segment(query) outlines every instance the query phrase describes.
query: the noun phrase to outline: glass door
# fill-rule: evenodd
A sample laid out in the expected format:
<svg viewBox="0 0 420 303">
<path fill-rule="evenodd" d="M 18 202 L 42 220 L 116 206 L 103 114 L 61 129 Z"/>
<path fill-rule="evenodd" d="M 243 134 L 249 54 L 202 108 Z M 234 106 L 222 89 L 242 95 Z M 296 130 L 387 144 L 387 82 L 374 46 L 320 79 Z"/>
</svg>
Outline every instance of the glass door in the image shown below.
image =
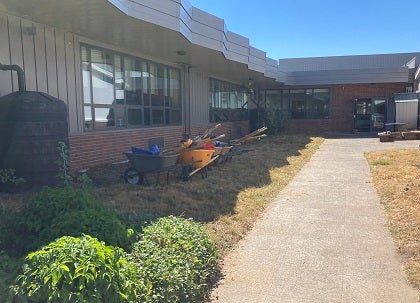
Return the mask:
<svg viewBox="0 0 420 303">
<path fill-rule="evenodd" d="M 384 98 L 372 98 L 372 131 L 379 131 L 384 129 L 385 120 L 386 106 L 386 99 Z"/>
<path fill-rule="evenodd" d="M 372 102 L 370 98 L 368 99 L 355 99 L 354 118 L 354 128 L 361 132 L 368 132 L 371 130 L 372 110 Z"/>
<path fill-rule="evenodd" d="M 385 118 L 386 110 L 386 105 L 387 101 L 386 98 L 374 97 L 372 98 L 365 98 L 355 99 L 354 116 L 354 128 L 361 132 L 379 131 L 384 129 Z"/>
</svg>

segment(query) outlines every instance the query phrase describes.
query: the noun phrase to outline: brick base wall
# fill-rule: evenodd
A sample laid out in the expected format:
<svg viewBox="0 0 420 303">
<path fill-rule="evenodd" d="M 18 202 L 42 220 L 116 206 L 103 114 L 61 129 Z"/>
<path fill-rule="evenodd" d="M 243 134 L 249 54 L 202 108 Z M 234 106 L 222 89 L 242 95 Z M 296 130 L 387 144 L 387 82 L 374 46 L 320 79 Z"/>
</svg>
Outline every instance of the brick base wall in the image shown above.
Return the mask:
<svg viewBox="0 0 420 303">
<path fill-rule="evenodd" d="M 71 167 L 73 171 L 76 171 L 100 165 L 126 160 L 123 152 L 129 150 L 134 146 L 147 149 L 149 144 L 149 139 L 163 137 L 164 139 L 164 148 L 169 149 L 174 148 L 179 146 L 184 131 L 183 126 L 173 126 L 169 127 L 150 128 L 130 130 L 121 130 L 97 132 L 70 135 L 69 138 Z M 221 127 L 214 132 L 214 135 L 225 134 L 227 139 L 241 137 L 249 132 L 249 125 L 248 121 L 223 123 Z M 215 125 L 215 124 L 208 125 L 196 126 L 191 129 L 191 137 L 201 134 L 207 129 Z"/>
<path fill-rule="evenodd" d="M 409 85 L 406 83 L 383 83 L 381 84 L 363 84 L 341 85 L 335 85 L 331 87 L 330 118 L 328 119 L 293 119 L 288 121 L 287 131 L 292 131 L 301 132 L 316 131 L 323 132 L 327 131 L 338 132 L 350 132 L 353 128 L 353 123 L 354 99 L 367 97 L 385 97 L 392 98 L 394 93 L 398 93 L 405 92 L 405 88 Z"/>
</svg>

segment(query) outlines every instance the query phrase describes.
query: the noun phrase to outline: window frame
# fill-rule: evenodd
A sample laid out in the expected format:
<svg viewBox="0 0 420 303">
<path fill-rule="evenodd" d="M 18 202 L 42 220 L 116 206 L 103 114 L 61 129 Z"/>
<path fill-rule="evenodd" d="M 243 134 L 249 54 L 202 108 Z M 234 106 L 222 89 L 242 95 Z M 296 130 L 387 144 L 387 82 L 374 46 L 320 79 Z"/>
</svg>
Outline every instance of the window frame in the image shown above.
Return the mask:
<svg viewBox="0 0 420 303">
<path fill-rule="evenodd" d="M 80 52 L 82 100 L 83 109 L 82 114 L 84 131 L 88 132 L 121 129 L 126 129 L 178 125 L 182 124 L 182 97 L 181 69 L 144 59 L 131 55 L 92 45 L 80 43 Z M 106 62 L 112 67 L 112 81 L 113 99 L 112 104 L 98 102 L 94 95 L 94 80 L 99 87 L 101 83 L 100 77 L 96 78 L 92 71 L 93 62 L 92 57 L 93 50 L 97 52 L 102 58 L 106 58 Z M 156 69 L 155 91 L 162 91 L 162 101 L 157 107 L 152 104 L 151 76 L 151 65 Z M 141 123 L 130 123 L 130 110 L 137 110 L 142 115 L 136 120 Z M 100 121 L 96 116 L 97 112 L 104 108 L 109 109 L 108 116 Z M 135 90 L 129 90 L 127 86 L 129 82 L 128 73 L 132 73 L 131 83 Z M 117 92 L 122 90 L 123 98 L 117 99 Z M 128 92 L 132 93 L 132 103 L 128 100 Z M 161 111 L 161 117 L 157 120 L 156 111 Z M 158 77 L 158 70 L 162 72 L 162 78 Z M 140 77 L 133 75 L 140 72 Z M 134 85 L 135 81 L 139 81 L 137 85 Z M 107 117 L 114 116 L 114 120 Z M 131 63 L 131 68 L 126 64 Z"/>
<path fill-rule="evenodd" d="M 211 77 L 209 79 L 210 84 L 209 87 L 209 119 L 211 123 L 217 122 L 240 121 L 244 121 L 248 119 L 248 96 L 246 92 L 246 88 L 240 85 Z"/>
<path fill-rule="evenodd" d="M 263 90 L 260 95 L 265 100 L 262 100 L 265 107 L 269 106 L 267 103 L 267 92 L 276 91 L 280 97 L 279 101 L 280 105 L 276 109 L 288 114 L 289 119 L 298 120 L 321 120 L 330 119 L 331 104 L 332 96 L 332 91 L 331 87 L 321 86 L 323 87 L 313 86 L 309 86 L 307 87 L 289 87 L 281 89 L 271 89 Z M 316 99 L 316 90 L 325 91 L 324 93 L 328 93 L 328 100 Z M 318 100 L 317 103 L 310 102 L 313 100 Z"/>
</svg>

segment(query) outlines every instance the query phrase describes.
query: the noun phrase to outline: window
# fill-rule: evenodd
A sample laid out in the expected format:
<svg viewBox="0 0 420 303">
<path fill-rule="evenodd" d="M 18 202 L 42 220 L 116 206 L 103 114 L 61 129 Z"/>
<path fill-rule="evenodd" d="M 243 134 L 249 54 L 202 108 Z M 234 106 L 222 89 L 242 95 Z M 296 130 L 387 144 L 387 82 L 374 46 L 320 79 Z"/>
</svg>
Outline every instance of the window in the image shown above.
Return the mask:
<svg viewBox="0 0 420 303">
<path fill-rule="evenodd" d="M 130 56 L 116 53 L 111 51 L 83 45 L 81 49 L 83 95 L 84 111 L 84 124 L 85 130 L 94 130 L 151 126 L 177 124 L 181 123 L 180 78 L 180 70 Z"/>
<path fill-rule="evenodd" d="M 329 112 L 330 90 L 326 88 L 309 88 L 305 89 L 292 89 L 288 91 L 290 100 L 291 110 L 291 117 L 295 119 L 324 119 L 329 118 Z"/>
<path fill-rule="evenodd" d="M 267 109 L 274 110 L 281 110 L 284 114 L 288 112 L 288 116 L 293 119 L 325 119 L 329 118 L 330 90 L 329 88 L 292 88 L 294 89 L 270 90 L 263 91 L 260 96 Z"/>
<path fill-rule="evenodd" d="M 247 103 L 248 97 L 245 88 L 235 84 L 211 78 L 210 81 L 210 122 L 235 121 L 248 119 Z"/>
</svg>

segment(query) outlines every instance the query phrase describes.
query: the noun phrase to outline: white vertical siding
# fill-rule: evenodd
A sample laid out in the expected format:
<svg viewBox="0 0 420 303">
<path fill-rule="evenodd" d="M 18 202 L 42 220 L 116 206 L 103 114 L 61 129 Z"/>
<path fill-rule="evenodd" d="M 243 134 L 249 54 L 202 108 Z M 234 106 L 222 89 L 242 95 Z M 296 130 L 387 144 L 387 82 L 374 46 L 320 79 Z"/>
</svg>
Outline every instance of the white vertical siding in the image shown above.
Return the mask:
<svg viewBox="0 0 420 303">
<path fill-rule="evenodd" d="M 65 43 L 65 33 L 61 30 L 55 29 L 55 58 L 57 63 L 56 68 L 56 72 L 58 91 L 57 97 L 67 103 L 67 80 L 66 76 Z"/>
<path fill-rule="evenodd" d="M 419 102 L 417 101 L 401 102 L 403 101 L 396 101 L 396 122 L 401 123 L 405 123 L 404 127 L 408 129 L 417 129 L 417 122 L 418 110 Z"/>
<path fill-rule="evenodd" d="M 191 85 L 190 92 L 191 104 L 190 108 L 191 124 L 192 127 L 199 125 L 207 124 L 209 121 L 209 76 L 201 71 L 195 70 L 190 70 L 190 81 Z"/>
<path fill-rule="evenodd" d="M 35 54 L 36 74 L 36 79 L 40 79 L 37 82 L 37 91 L 48 93 L 48 81 L 44 81 L 47 79 L 47 68 L 46 43 L 45 30 L 45 26 L 37 24 L 33 24 L 36 26 L 36 34 L 34 37 L 34 50 Z"/>
<path fill-rule="evenodd" d="M 8 40 L 10 47 L 10 64 L 16 64 L 24 68 L 23 56 L 22 51 L 22 39 L 21 24 L 20 19 L 15 17 L 11 16 L 8 18 L 8 22 L 9 40 Z M 17 76 L 15 72 L 12 73 L 12 91 L 18 91 L 18 85 Z"/>
<path fill-rule="evenodd" d="M 75 56 L 75 52 L 74 45 L 75 47 L 74 35 L 70 33 L 65 33 L 65 57 L 67 92 L 67 99 L 69 123 L 69 129 L 71 133 L 77 131 L 78 119 L 77 100 L 76 81 Z"/>
<path fill-rule="evenodd" d="M 79 123 L 81 112 L 77 105 L 78 100 L 77 83 L 78 73 L 77 75 L 76 61 L 78 46 L 75 42 L 75 38 L 73 34 L 56 29 L 24 19 L 0 13 L 0 63 L 5 64 L 17 64 L 25 70 L 26 89 L 32 91 L 40 91 L 63 100 L 68 106 L 69 122 L 69 129 L 71 133 L 76 132 L 81 129 Z M 15 72 L 7 71 L 0 71 L 0 96 L 2 96 L 18 90 L 17 76 Z"/>
<path fill-rule="evenodd" d="M 46 80 L 48 91 L 50 95 L 58 97 L 58 88 L 57 69 L 56 52 L 55 37 L 55 33 L 54 29 L 49 27 L 45 27 L 45 54 L 48 59 L 46 62 L 46 69 L 47 71 Z"/>
<path fill-rule="evenodd" d="M 26 82 L 26 89 L 30 91 L 37 91 L 37 83 L 35 59 L 34 40 L 33 30 L 34 26 L 32 22 L 22 19 L 21 22 L 22 39 L 23 61 L 24 68 L 25 72 L 29 75 L 35 75 L 30 77 L 27 77 Z"/>
<path fill-rule="evenodd" d="M 10 62 L 10 54 L 9 45 L 8 40 L 9 42 L 8 27 L 8 21 L 6 16 L 0 14 L 0 63 L 8 65 Z M 0 96 L 5 95 L 12 92 L 12 80 L 10 71 L 0 71 Z"/>
</svg>

